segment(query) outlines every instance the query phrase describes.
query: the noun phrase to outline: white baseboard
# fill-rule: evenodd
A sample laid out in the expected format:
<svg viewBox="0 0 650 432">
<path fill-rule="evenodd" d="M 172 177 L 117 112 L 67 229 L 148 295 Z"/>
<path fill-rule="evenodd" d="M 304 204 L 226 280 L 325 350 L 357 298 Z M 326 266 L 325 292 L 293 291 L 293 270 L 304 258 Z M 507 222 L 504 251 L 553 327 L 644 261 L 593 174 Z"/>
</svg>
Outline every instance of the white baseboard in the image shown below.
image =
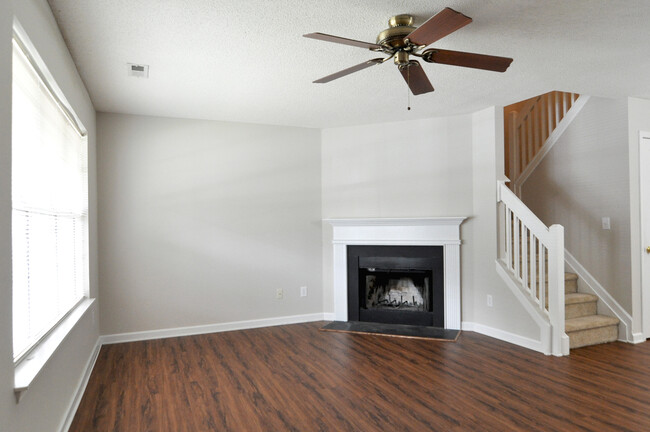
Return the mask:
<svg viewBox="0 0 650 432">
<path fill-rule="evenodd" d="M 646 338 L 643 333 L 639 332 L 640 333 L 632 333 L 632 338 L 631 342 L 635 344 L 646 342 Z"/>
<path fill-rule="evenodd" d="M 68 432 L 84 393 L 101 348 L 101 338 L 98 338 L 85 367 L 85 371 L 80 381 L 77 386 L 74 397 L 67 411 L 67 414 L 59 430 L 62 432 Z"/>
<path fill-rule="evenodd" d="M 336 319 L 336 314 L 334 313 L 324 313 L 323 316 L 323 320 L 328 321 L 335 321 Z"/>
<path fill-rule="evenodd" d="M 297 315 L 253 320 L 249 320 L 205 325 L 184 327 L 125 333 L 100 336 L 101 345 L 109 344 L 147 340 L 212 333 L 283 325 L 326 320 L 324 313 L 314 313 L 313 314 Z"/>
<path fill-rule="evenodd" d="M 619 332 L 619 340 L 627 342 L 634 342 L 634 337 L 632 333 L 632 317 L 623 308 L 596 279 L 565 249 L 565 261 L 570 270 L 578 275 L 579 281 L 585 284 L 579 286 L 585 289 L 599 298 L 599 302 L 609 313 L 609 315 L 614 316 L 619 319 L 620 323 Z"/>
<path fill-rule="evenodd" d="M 570 340 L 569 336 L 565 333 L 562 337 L 561 342 L 561 347 L 562 355 L 566 356 L 570 355 Z"/>
<path fill-rule="evenodd" d="M 518 335 L 499 329 L 487 326 L 483 324 L 472 322 L 462 322 L 462 331 L 472 331 L 507 342 L 529 349 L 548 355 L 551 354 L 546 350 L 547 346 L 541 341 L 532 339 Z"/>
</svg>

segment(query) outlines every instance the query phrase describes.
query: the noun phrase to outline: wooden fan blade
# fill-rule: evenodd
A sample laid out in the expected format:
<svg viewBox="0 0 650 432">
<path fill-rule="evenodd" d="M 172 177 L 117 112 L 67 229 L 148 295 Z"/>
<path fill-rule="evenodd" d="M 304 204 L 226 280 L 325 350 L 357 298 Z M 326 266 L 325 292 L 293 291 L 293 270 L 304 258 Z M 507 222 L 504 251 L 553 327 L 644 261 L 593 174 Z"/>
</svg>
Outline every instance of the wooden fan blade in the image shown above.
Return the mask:
<svg viewBox="0 0 650 432">
<path fill-rule="evenodd" d="M 303 37 L 315 39 L 330 42 L 359 47 L 377 51 L 381 50 L 383 48 L 379 45 L 350 39 L 316 32 L 303 35 Z"/>
<path fill-rule="evenodd" d="M 421 54 L 424 61 L 428 62 L 473 68 L 499 72 L 505 72 L 512 62 L 513 58 L 509 58 L 457 51 L 437 49 L 428 49 Z"/>
<path fill-rule="evenodd" d="M 408 66 L 400 68 L 401 73 L 410 88 L 413 95 L 417 95 L 435 91 L 422 67 L 417 61 L 411 61 Z"/>
<path fill-rule="evenodd" d="M 472 18 L 466 16 L 448 7 L 434 16 L 408 35 L 407 38 L 413 44 L 426 46 L 446 36 L 472 22 Z"/>
<path fill-rule="evenodd" d="M 369 67 L 383 63 L 384 59 L 380 58 L 376 58 L 340 71 L 317 80 L 313 83 L 326 83 Z"/>
</svg>

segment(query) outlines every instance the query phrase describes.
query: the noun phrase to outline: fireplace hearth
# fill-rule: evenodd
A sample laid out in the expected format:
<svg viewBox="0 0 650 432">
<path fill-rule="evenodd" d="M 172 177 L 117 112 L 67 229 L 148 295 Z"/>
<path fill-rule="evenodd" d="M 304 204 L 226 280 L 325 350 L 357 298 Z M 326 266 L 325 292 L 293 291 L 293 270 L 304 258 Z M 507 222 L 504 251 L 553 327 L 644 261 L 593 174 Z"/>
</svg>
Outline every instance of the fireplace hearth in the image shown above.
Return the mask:
<svg viewBox="0 0 650 432">
<path fill-rule="evenodd" d="M 348 246 L 347 254 L 348 260 L 348 320 L 353 321 L 444 327 L 444 267 L 442 246 Z"/>
</svg>

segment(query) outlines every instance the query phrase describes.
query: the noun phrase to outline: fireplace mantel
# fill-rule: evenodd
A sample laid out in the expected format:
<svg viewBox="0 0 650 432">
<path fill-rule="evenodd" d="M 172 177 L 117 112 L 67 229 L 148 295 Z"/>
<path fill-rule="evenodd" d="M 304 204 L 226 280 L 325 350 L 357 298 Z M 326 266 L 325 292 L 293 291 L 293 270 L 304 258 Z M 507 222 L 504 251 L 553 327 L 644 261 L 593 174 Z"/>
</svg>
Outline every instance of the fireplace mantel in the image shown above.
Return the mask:
<svg viewBox="0 0 650 432">
<path fill-rule="evenodd" d="M 333 225 L 333 258 L 334 308 L 335 320 L 348 321 L 347 294 L 347 245 L 411 245 L 444 246 L 445 322 L 445 329 L 460 329 L 461 322 L 460 291 L 460 224 L 467 218 L 463 217 L 428 217 L 426 218 L 355 218 L 327 219 L 323 220 Z"/>
</svg>

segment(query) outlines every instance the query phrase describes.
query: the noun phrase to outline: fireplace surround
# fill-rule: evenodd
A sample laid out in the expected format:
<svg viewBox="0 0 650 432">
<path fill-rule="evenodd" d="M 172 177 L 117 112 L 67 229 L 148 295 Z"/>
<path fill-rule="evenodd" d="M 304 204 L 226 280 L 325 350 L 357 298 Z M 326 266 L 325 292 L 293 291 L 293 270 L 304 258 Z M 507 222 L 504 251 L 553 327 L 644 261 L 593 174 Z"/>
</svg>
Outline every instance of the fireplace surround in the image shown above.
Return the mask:
<svg viewBox="0 0 650 432">
<path fill-rule="evenodd" d="M 325 219 L 333 228 L 333 274 L 334 316 L 337 321 L 353 320 L 349 313 L 348 276 L 348 246 L 441 246 L 443 273 L 443 329 L 460 329 L 461 322 L 460 293 L 460 224 L 467 218 L 463 217 L 431 217 L 429 218 L 417 218 Z"/>
</svg>

